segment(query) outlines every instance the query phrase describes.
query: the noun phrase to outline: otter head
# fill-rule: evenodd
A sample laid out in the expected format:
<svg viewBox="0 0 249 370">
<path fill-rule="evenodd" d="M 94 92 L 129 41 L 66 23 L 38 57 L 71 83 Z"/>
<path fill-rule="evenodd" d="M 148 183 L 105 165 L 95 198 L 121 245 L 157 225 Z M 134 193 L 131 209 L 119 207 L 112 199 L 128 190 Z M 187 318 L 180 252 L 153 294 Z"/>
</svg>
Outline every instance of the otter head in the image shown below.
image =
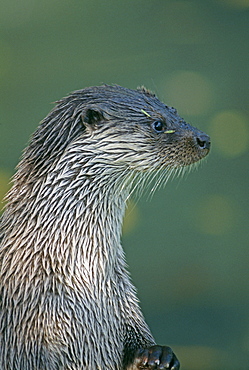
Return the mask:
<svg viewBox="0 0 249 370">
<path fill-rule="evenodd" d="M 92 172 L 95 166 L 120 171 L 149 172 L 162 169 L 171 170 L 183 168 L 196 162 L 205 157 L 209 153 L 210 141 L 208 135 L 189 125 L 178 115 L 175 109 L 164 104 L 146 89 L 131 90 L 117 86 L 104 86 L 92 87 L 77 91 L 58 102 L 56 106 L 40 125 L 31 140 L 30 144 L 25 153 L 21 164 L 19 173 L 22 180 L 31 174 L 41 176 L 55 168 L 55 163 L 68 160 L 71 166 L 82 168 L 86 162 L 92 165 Z"/>
<path fill-rule="evenodd" d="M 190 165 L 197 162 L 208 154 L 210 147 L 210 141 L 209 136 L 188 124 L 180 117 L 175 109 L 164 104 L 146 89 L 131 90 L 116 86 L 102 86 L 84 90 L 74 93 L 79 96 L 86 94 L 90 98 L 87 105 L 80 105 L 76 110 L 80 112 L 86 138 L 91 136 L 97 151 L 99 150 L 107 163 L 114 164 L 125 164 L 135 170 L 150 170 L 170 168 L 176 169 Z"/>
</svg>

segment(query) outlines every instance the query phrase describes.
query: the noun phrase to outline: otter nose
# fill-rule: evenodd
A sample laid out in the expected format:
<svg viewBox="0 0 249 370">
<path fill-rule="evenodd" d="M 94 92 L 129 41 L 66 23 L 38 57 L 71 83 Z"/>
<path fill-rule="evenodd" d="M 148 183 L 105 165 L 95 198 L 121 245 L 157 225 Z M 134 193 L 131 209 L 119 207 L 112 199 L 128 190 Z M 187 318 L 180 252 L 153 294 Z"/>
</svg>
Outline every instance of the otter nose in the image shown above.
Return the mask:
<svg viewBox="0 0 249 370">
<path fill-rule="evenodd" d="M 201 148 L 199 149 L 208 149 L 209 151 L 210 147 L 211 141 L 210 143 L 210 138 L 207 134 L 203 133 L 201 133 L 196 137 L 196 141 L 197 145 Z"/>
</svg>

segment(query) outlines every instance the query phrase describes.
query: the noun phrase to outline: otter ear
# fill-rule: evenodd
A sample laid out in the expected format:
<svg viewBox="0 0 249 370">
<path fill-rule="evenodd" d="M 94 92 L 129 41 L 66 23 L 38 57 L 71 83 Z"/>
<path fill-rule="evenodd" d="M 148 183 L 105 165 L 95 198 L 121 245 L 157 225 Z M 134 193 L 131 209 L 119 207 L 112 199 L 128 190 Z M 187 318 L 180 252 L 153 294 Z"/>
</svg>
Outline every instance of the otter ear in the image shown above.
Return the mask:
<svg viewBox="0 0 249 370">
<path fill-rule="evenodd" d="M 82 122 L 85 127 L 90 127 L 91 125 L 91 129 L 94 129 L 94 125 L 95 127 L 99 121 L 103 120 L 103 115 L 101 111 L 96 109 L 88 108 L 85 113 L 82 114 Z"/>
</svg>

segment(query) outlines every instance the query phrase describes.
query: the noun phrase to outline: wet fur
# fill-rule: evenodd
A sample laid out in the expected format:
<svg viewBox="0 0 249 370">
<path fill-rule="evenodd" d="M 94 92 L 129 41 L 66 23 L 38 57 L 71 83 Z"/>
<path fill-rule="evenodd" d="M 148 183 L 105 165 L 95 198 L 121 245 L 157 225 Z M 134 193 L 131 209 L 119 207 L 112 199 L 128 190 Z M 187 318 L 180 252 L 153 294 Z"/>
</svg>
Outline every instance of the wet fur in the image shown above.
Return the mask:
<svg viewBox="0 0 249 370">
<path fill-rule="evenodd" d="M 173 108 L 166 106 L 145 89 L 131 90 L 115 86 L 100 86 L 77 91 L 58 102 L 56 106 L 38 127 L 24 153 L 13 181 L 13 186 L 8 195 L 8 204 L 1 220 L 0 275 L 1 310 L 0 315 L 0 370 L 11 370 L 106 369 L 113 370 L 131 368 L 136 348 L 154 345 L 154 340 L 141 312 L 134 288 L 127 272 L 123 250 L 120 243 L 121 227 L 127 199 L 137 186 L 142 187 L 149 177 L 161 171 L 160 184 L 174 170 L 196 162 L 208 153 L 197 146 L 195 138 L 201 133 L 184 122 Z M 168 130 L 173 129 L 174 133 L 160 135 L 153 130 L 151 124 L 157 120 L 164 120 Z"/>
</svg>

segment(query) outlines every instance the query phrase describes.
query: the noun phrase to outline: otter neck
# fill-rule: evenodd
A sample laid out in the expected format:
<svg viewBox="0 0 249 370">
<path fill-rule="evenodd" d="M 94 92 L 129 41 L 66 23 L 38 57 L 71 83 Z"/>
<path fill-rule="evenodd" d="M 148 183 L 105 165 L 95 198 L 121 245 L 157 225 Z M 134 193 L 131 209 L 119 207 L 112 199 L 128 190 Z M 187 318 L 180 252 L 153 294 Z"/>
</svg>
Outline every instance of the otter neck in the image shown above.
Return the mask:
<svg viewBox="0 0 249 370">
<path fill-rule="evenodd" d="M 68 163 L 63 169 L 56 166 L 46 177 L 42 177 L 25 186 L 25 195 L 22 191 L 22 202 L 13 202 L 18 205 L 18 214 L 12 214 L 13 222 L 18 217 L 23 219 L 21 227 L 12 222 L 12 229 L 10 233 L 10 241 L 16 234 L 20 235 L 15 253 L 20 252 L 20 258 L 31 261 L 28 269 L 43 270 L 47 276 L 56 275 L 69 279 L 75 277 L 86 280 L 91 284 L 99 279 L 100 274 L 111 277 L 123 252 L 120 243 L 122 223 L 125 210 L 125 205 L 131 183 L 121 175 L 127 171 L 104 165 L 100 163 L 98 168 L 96 163 L 93 171 L 89 161 L 84 165 L 76 168 Z"/>
</svg>

